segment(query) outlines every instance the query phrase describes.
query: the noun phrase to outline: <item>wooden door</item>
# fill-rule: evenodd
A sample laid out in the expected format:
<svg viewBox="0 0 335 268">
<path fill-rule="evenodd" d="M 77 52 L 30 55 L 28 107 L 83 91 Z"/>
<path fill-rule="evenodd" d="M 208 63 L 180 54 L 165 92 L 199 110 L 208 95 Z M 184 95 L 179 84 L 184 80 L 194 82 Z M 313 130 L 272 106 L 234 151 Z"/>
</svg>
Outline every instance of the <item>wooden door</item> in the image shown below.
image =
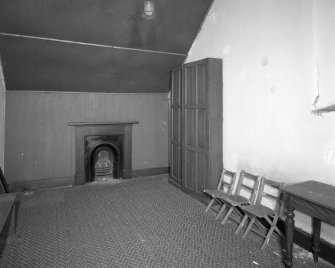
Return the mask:
<svg viewBox="0 0 335 268">
<path fill-rule="evenodd" d="M 197 194 L 202 195 L 203 189 L 208 187 L 208 150 L 209 146 L 208 135 L 208 107 L 207 84 L 207 68 L 206 61 L 201 61 L 183 65 L 183 85 L 182 108 L 183 127 L 182 136 L 183 143 L 182 146 L 182 168 L 183 172 L 182 177 L 182 189 Z"/>
<path fill-rule="evenodd" d="M 181 152 L 181 148 L 182 144 L 181 140 L 182 136 L 181 131 L 181 96 L 181 69 L 177 69 L 172 71 L 171 78 L 171 103 L 170 126 L 171 130 L 170 131 L 170 177 L 171 181 L 181 187 L 181 175 L 182 177 L 181 168 L 182 163 L 181 158 L 182 157 Z"/>
</svg>

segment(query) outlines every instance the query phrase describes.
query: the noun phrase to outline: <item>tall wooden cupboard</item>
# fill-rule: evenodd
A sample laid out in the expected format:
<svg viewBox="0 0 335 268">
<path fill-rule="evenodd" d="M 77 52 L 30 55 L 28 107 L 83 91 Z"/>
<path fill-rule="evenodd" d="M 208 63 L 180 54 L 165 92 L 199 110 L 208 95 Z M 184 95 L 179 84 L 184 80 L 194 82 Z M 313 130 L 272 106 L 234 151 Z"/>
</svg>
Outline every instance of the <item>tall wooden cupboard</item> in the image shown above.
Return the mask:
<svg viewBox="0 0 335 268">
<path fill-rule="evenodd" d="M 173 70 L 171 74 L 171 95 L 170 118 L 170 147 L 169 151 L 170 173 L 170 182 L 175 185 L 180 186 L 183 190 L 204 198 L 203 189 L 216 187 L 222 168 L 222 124 L 223 120 L 222 101 L 222 59 L 209 58 L 198 61 L 185 64 L 179 69 Z"/>
</svg>

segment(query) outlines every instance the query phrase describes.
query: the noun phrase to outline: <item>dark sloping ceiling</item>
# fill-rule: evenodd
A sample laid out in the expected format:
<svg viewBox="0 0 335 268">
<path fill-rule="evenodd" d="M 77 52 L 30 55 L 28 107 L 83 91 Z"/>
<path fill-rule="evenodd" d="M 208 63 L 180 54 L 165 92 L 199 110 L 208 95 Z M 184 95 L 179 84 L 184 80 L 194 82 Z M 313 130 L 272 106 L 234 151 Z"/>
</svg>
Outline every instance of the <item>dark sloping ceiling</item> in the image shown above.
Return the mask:
<svg viewBox="0 0 335 268">
<path fill-rule="evenodd" d="M 140 17 L 143 10 L 143 0 L 35 0 L 31 1 L 23 0 L 0 0 L 0 52 L 4 66 L 4 71 L 7 90 L 67 91 L 102 92 L 167 92 L 169 88 L 169 74 L 170 70 L 182 64 L 203 20 L 212 0 L 154 0 L 157 16 L 155 20 L 145 20 Z"/>
<path fill-rule="evenodd" d="M 183 57 L 163 54 L 157 54 L 134 51 L 123 50 L 54 42 L 39 40 L 8 38 L 1 38 L 1 51 L 4 55 L 4 59 L 5 80 L 7 89 L 22 90 L 64 91 L 97 92 L 167 92 L 169 85 L 169 71 L 182 63 Z"/>
</svg>

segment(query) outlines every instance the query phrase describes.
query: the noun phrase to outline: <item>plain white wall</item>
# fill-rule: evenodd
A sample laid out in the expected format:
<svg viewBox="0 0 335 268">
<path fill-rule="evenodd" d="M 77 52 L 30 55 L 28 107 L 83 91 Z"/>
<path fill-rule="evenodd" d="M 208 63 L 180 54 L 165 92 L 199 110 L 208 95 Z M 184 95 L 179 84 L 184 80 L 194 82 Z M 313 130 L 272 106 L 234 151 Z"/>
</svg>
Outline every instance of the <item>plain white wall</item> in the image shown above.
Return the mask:
<svg viewBox="0 0 335 268">
<path fill-rule="evenodd" d="M 313 12 L 314 32 L 314 46 L 315 68 L 316 76 L 318 83 L 317 82 L 316 92 L 319 93 L 319 100 L 316 106 L 320 108 L 328 105 L 335 104 L 335 77 L 334 73 L 335 55 L 335 4 L 333 0 L 314 0 Z"/>
<path fill-rule="evenodd" d="M 330 184 L 335 184 L 335 112 L 318 116 L 311 113 L 313 103 L 317 95 L 315 64 L 316 47 L 321 48 L 321 44 L 327 41 L 325 34 L 321 43 L 317 39 L 315 17 L 320 17 L 320 7 L 316 16 L 315 10 L 321 0 L 215 0 L 213 5 L 191 49 L 186 63 L 208 57 L 223 58 L 223 151 L 225 168 L 237 171 L 244 169 L 267 177 L 274 180 L 291 183 L 307 180 L 315 180 Z M 297 212 L 296 217 L 296 225 L 310 232 L 311 228 L 310 218 Z M 323 224 L 322 236 L 331 242 L 335 242 L 335 228 Z M 335 60 L 327 65 L 332 72 Z M 335 11 L 335 0 L 331 6 Z M 322 71 L 320 69 L 320 77 L 324 77 Z M 328 38 L 333 42 L 334 35 Z"/>
</svg>

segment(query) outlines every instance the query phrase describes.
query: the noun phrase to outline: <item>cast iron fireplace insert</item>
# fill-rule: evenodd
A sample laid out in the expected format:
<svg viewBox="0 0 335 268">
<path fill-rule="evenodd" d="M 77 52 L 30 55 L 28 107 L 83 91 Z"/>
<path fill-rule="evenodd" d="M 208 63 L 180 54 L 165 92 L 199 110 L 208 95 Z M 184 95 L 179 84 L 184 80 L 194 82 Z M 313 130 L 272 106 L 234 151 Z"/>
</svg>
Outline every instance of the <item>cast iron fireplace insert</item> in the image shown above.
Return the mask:
<svg viewBox="0 0 335 268">
<path fill-rule="evenodd" d="M 92 181 L 111 178 L 118 179 L 123 177 L 123 136 L 125 135 L 119 134 L 113 135 L 95 135 L 85 136 L 85 166 L 86 182 L 92 182 Z"/>
</svg>

